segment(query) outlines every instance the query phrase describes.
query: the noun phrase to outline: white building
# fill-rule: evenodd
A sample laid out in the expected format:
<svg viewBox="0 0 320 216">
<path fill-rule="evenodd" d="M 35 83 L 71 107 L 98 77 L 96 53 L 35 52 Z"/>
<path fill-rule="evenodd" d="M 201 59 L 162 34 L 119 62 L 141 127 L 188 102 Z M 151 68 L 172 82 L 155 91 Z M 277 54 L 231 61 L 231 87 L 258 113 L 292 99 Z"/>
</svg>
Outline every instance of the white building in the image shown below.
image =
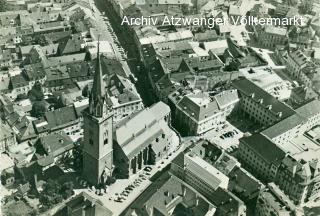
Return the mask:
<svg viewBox="0 0 320 216">
<path fill-rule="evenodd" d="M 263 66 L 263 67 L 248 68 L 244 68 L 239 70 L 240 74 L 240 76 L 243 76 L 258 86 L 263 89 L 277 99 L 281 101 L 283 101 L 289 99 L 291 94 L 292 88 L 291 83 L 288 81 L 281 79 L 271 68 Z"/>
<path fill-rule="evenodd" d="M 176 108 L 175 119 L 177 123 L 177 128 L 183 133 L 189 135 L 197 135 L 202 134 L 208 131 L 217 127 L 220 122 L 225 121 L 226 117 L 230 114 L 235 107 L 239 100 L 237 90 L 228 90 L 222 92 L 215 95 L 211 95 L 208 93 L 201 93 L 203 92 L 193 93 L 185 96 L 177 103 Z"/>
</svg>

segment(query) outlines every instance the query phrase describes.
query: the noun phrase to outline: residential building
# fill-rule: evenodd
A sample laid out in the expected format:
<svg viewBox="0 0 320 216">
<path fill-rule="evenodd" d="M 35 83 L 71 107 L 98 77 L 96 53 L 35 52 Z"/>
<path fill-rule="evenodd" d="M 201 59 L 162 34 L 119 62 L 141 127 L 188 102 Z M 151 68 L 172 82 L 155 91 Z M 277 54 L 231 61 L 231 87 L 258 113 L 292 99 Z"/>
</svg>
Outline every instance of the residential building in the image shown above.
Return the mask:
<svg viewBox="0 0 320 216">
<path fill-rule="evenodd" d="M 249 116 L 249 117 L 262 125 L 267 126 L 271 125 L 294 114 L 294 110 L 287 105 L 279 101 L 269 93 L 259 87 L 255 84 L 249 80 L 245 78 L 236 80 L 231 84 L 240 92 L 240 106 L 241 110 Z"/>
<path fill-rule="evenodd" d="M 56 216 L 62 215 L 71 216 L 79 216 L 77 215 L 89 216 L 96 215 L 96 216 L 100 215 L 107 216 L 112 216 L 113 214 L 109 209 L 105 207 L 101 201 L 97 199 L 95 199 L 88 194 L 84 192 L 82 192 L 74 197 L 66 203 L 64 205 L 60 210 L 53 215 Z"/>
<path fill-rule="evenodd" d="M 11 129 L 8 125 L 2 123 L 0 119 L 0 150 L 1 154 L 3 152 L 9 151 L 8 150 L 9 147 L 17 144 L 15 135 Z"/>
<path fill-rule="evenodd" d="M 271 139 L 276 143 L 280 145 L 280 146 L 291 141 L 292 139 L 302 135 L 305 132 L 309 130 L 319 124 L 320 120 L 320 112 L 318 108 L 320 105 L 320 100 L 314 100 L 296 109 L 292 115 L 275 124 L 274 124 L 263 131 L 261 133 Z"/>
<path fill-rule="evenodd" d="M 269 48 L 275 48 L 277 44 L 278 45 L 284 45 L 287 41 L 288 40 L 287 35 L 287 29 L 282 27 L 279 27 L 267 25 L 265 27 L 257 26 L 255 29 L 255 33 L 258 40 L 261 45 L 262 45 Z"/>
<path fill-rule="evenodd" d="M 274 181 L 276 177 L 279 167 L 286 154 L 286 153 L 268 138 L 261 134 L 253 134 L 252 136 L 246 137 L 241 138 L 240 141 L 238 153 L 239 153 L 239 159 L 250 168 L 250 170 L 254 172 L 257 176 L 266 181 Z"/>
<path fill-rule="evenodd" d="M 216 209 L 215 211 L 215 215 L 236 215 L 240 216 L 246 214 L 246 207 L 242 201 L 232 193 L 220 186 L 219 185 L 223 186 L 223 182 L 227 179 L 227 177 L 223 178 L 224 177 L 219 178 L 218 176 L 223 176 L 222 172 L 212 172 L 213 166 L 206 162 L 201 158 L 190 153 L 187 152 L 178 156 L 173 162 L 171 166 L 170 173 L 181 182 L 188 186 L 185 189 L 183 194 L 187 194 L 188 188 L 192 188 L 192 191 L 196 191 L 201 197 L 205 197 Z M 205 165 L 203 167 L 199 169 L 201 165 Z M 203 209 L 207 211 L 206 207 Z M 189 166 L 188 162 L 191 162 Z M 210 214 L 214 214 L 211 211 Z"/>
<path fill-rule="evenodd" d="M 320 190 L 320 182 L 319 163 L 319 159 L 310 161 L 301 160 L 297 160 L 289 155 L 283 159 L 281 164 L 278 170 L 277 178 L 275 182 L 279 187 L 286 194 L 298 205 L 302 204 L 308 201 L 310 197 L 315 197 L 319 196 Z"/>
<path fill-rule="evenodd" d="M 258 197 L 256 206 L 255 213 L 258 216 L 267 216 L 271 215 L 276 216 L 287 216 L 294 215 L 295 211 L 295 206 L 287 196 L 273 183 L 269 183 L 267 188 L 263 189 Z"/>
<path fill-rule="evenodd" d="M 208 131 L 217 127 L 221 122 L 225 121 L 227 116 L 232 112 L 239 101 L 238 94 L 236 90 L 226 90 L 214 95 L 214 94 L 198 92 L 199 93 L 192 93 L 184 96 L 176 105 L 175 116 L 174 114 L 177 129 L 183 134 L 190 135 L 200 135 Z"/>
<path fill-rule="evenodd" d="M 287 59 L 286 63 L 289 74 L 298 79 L 299 77 L 300 79 L 301 70 L 305 67 L 306 67 L 309 60 L 309 58 L 299 49 L 288 53 Z"/>
<path fill-rule="evenodd" d="M 114 122 L 120 121 L 122 119 L 140 110 L 144 107 L 142 100 L 134 85 L 128 79 L 116 74 L 107 77 L 107 91 L 108 97 L 107 104 L 111 106 L 114 114 L 113 118 Z"/>
<path fill-rule="evenodd" d="M 67 106 L 55 110 L 46 112 L 43 118 L 40 119 L 33 122 L 36 131 L 38 135 L 44 136 L 47 134 L 52 132 L 57 133 L 63 131 L 68 135 L 71 135 L 75 133 L 80 131 L 81 127 L 81 123 L 79 117 L 76 112 L 74 106 Z"/>
<path fill-rule="evenodd" d="M 292 89 L 292 84 L 288 81 L 284 80 L 277 75 L 275 71 L 268 67 L 264 66 L 260 67 L 246 68 L 239 69 L 240 73 L 240 76 L 243 76 L 264 90 L 277 99 L 281 101 L 285 101 L 289 99 L 291 95 Z"/>
<path fill-rule="evenodd" d="M 37 164 L 41 167 L 43 171 L 56 164 L 60 161 L 66 158 L 71 156 L 74 145 L 72 141 L 69 137 L 68 135 L 63 132 L 61 133 L 53 133 L 43 137 L 41 137 L 35 142 L 36 150 Z"/>
</svg>

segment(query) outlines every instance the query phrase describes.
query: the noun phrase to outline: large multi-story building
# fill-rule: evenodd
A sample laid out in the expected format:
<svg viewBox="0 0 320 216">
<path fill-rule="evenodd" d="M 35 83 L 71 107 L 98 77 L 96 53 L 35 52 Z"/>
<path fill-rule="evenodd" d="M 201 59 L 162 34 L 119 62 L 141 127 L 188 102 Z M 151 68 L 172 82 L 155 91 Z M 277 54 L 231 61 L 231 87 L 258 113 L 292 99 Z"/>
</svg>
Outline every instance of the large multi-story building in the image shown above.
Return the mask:
<svg viewBox="0 0 320 216">
<path fill-rule="evenodd" d="M 287 41 L 288 40 L 287 35 L 287 29 L 282 27 L 279 27 L 267 25 L 264 27 L 257 26 L 255 29 L 255 33 L 258 39 L 261 44 L 262 45 L 269 48 L 275 48 L 277 44 L 278 45 L 284 45 Z"/>
<path fill-rule="evenodd" d="M 229 178 L 222 173 L 200 157 L 190 152 L 186 152 L 184 155 L 182 154 L 177 157 L 172 163 L 170 173 L 172 173 L 175 178 L 187 185 L 187 188 L 191 188 L 202 196 L 206 198 L 216 209 L 214 215 L 223 215 L 225 216 L 230 215 L 234 215 L 241 216 L 246 215 L 246 207 L 242 201 L 236 196 L 225 188 L 229 181 Z"/>
<path fill-rule="evenodd" d="M 297 204 L 301 204 L 309 201 L 309 198 L 318 196 L 320 191 L 320 176 L 319 169 L 320 165 L 318 160 L 313 160 L 309 162 L 302 160 L 297 160 L 290 156 L 286 156 L 283 160 L 278 170 L 276 181 L 280 188 L 286 194 Z"/>
<path fill-rule="evenodd" d="M 264 135 L 271 139 L 277 144 L 281 146 L 282 145 L 292 140 L 292 139 L 301 135 L 315 126 L 320 123 L 320 112 L 318 108 L 320 105 L 320 100 L 314 100 L 294 110 L 294 114 L 271 126 L 263 131 L 262 132 Z"/>
<path fill-rule="evenodd" d="M 203 92 L 193 93 L 185 96 L 178 102 L 176 106 L 175 119 L 177 127 L 183 134 L 190 135 L 199 135 L 204 133 L 218 126 L 220 122 L 225 121 L 227 116 L 231 113 L 239 101 L 238 94 L 236 90 L 227 90 L 222 92 L 215 95 L 210 95 L 210 93 L 201 93 Z"/>
<path fill-rule="evenodd" d="M 294 114 L 294 110 L 287 105 L 279 101 L 269 93 L 259 87 L 255 84 L 249 80 L 245 78 L 239 79 L 233 82 L 233 86 L 239 91 L 240 95 L 240 109 L 245 113 L 252 119 L 264 126 L 272 125 L 279 121 L 288 117 Z"/>
<path fill-rule="evenodd" d="M 307 56 L 300 50 L 294 50 L 296 51 L 288 52 L 288 53 L 286 61 L 286 64 L 288 72 L 294 77 L 296 78 L 300 78 L 300 74 L 302 69 L 307 66 L 307 64 L 309 60 Z"/>
<path fill-rule="evenodd" d="M 288 81 L 284 80 L 276 74 L 276 72 L 269 67 L 267 66 L 261 66 L 263 67 L 245 68 L 239 69 L 240 75 L 245 77 L 256 85 L 264 90 L 280 101 L 284 101 L 290 98 L 292 88 L 292 84 Z"/>
<path fill-rule="evenodd" d="M 255 134 L 248 137 L 244 137 L 240 139 L 239 150 L 238 155 L 241 161 L 249 167 L 255 173 L 262 179 L 269 181 L 274 181 L 279 167 L 282 161 L 286 154 L 286 153 L 269 139 L 265 136 L 261 134 Z"/>
<path fill-rule="evenodd" d="M 113 119 L 115 123 L 116 122 L 136 112 L 141 110 L 144 106 L 142 100 L 135 87 L 129 80 L 119 75 L 114 74 L 108 77 L 107 84 L 107 89 L 108 99 L 107 101 L 108 105 L 112 106 L 113 111 L 114 115 Z"/>
</svg>

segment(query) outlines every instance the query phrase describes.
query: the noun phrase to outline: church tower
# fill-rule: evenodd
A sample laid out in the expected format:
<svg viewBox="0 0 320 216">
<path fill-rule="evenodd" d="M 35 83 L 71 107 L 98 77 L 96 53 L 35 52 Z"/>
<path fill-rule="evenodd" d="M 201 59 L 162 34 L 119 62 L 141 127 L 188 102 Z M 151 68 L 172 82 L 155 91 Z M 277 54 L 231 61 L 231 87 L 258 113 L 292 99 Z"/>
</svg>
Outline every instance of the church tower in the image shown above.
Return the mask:
<svg viewBox="0 0 320 216">
<path fill-rule="evenodd" d="M 83 156 L 83 177 L 90 183 L 94 185 L 105 184 L 108 178 L 112 175 L 113 165 L 113 154 L 112 121 L 113 114 L 111 109 L 107 106 L 106 101 L 107 96 L 101 66 L 99 48 L 99 40 L 98 43 L 98 50 L 93 84 L 89 98 L 89 107 L 85 110 L 83 115 L 84 121 L 84 133 Z"/>
</svg>

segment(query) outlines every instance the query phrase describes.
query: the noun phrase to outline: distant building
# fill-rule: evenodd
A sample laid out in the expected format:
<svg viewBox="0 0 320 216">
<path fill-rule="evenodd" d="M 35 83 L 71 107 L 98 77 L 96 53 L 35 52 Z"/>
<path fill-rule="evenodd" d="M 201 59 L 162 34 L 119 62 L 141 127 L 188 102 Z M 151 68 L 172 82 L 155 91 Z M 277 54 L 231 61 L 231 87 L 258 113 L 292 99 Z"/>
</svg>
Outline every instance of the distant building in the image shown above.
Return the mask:
<svg viewBox="0 0 320 216">
<path fill-rule="evenodd" d="M 7 151 L 10 146 L 16 145 L 16 140 L 14 132 L 11 129 L 8 125 L 1 123 L 1 119 L 0 121 L 0 151 L 1 153 Z"/>
<path fill-rule="evenodd" d="M 295 51 L 293 51 L 288 53 L 286 65 L 287 65 L 288 72 L 294 77 L 299 79 L 301 71 L 304 67 L 306 67 L 309 60 L 307 56 L 300 50 L 299 49 Z"/>
<path fill-rule="evenodd" d="M 288 40 L 287 33 L 287 29 L 285 28 L 267 25 L 265 27 L 257 26 L 255 29 L 255 33 L 258 40 L 261 45 L 270 48 L 275 48 L 277 44 L 278 45 L 284 45 L 287 41 Z"/>
</svg>

